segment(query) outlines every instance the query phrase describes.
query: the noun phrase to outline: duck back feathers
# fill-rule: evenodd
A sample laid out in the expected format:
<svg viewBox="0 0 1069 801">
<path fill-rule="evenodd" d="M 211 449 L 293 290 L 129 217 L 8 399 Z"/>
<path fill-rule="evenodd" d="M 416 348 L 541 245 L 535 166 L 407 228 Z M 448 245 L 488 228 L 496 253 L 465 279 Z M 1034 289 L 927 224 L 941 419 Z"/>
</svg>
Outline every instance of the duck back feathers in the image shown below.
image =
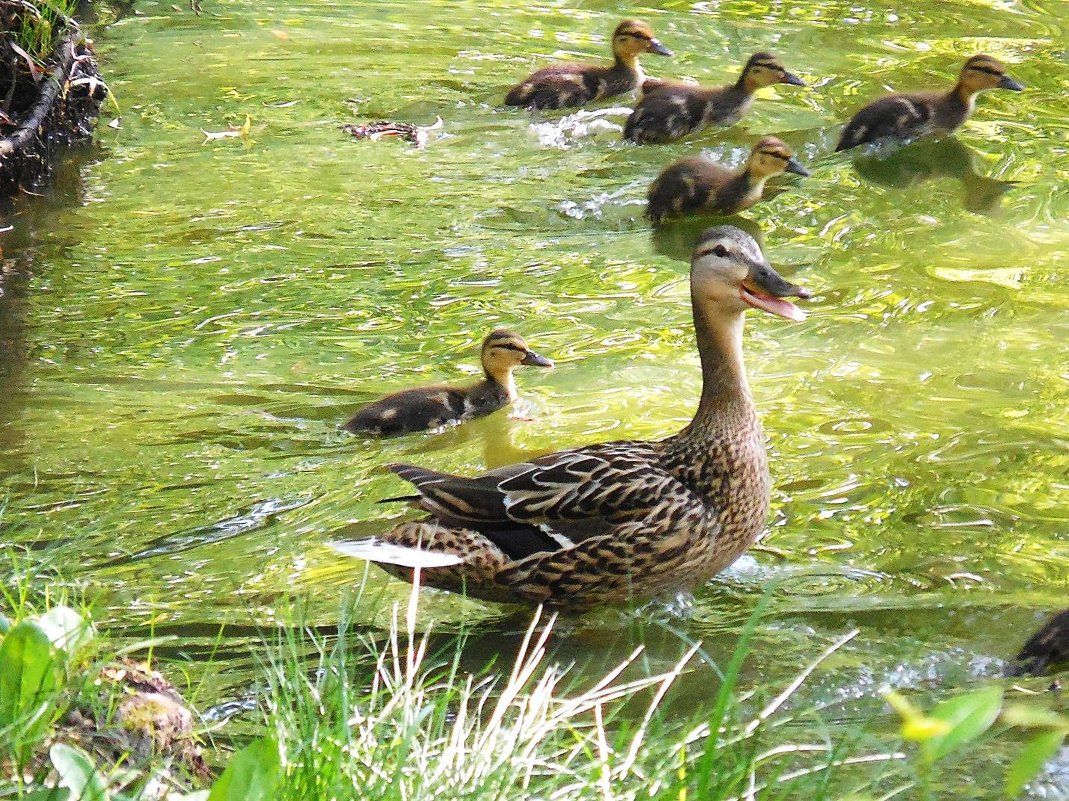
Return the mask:
<svg viewBox="0 0 1069 801">
<path fill-rule="evenodd" d="M 759 52 L 750 57 L 739 78 L 734 84 L 720 87 L 703 87 L 668 81 L 646 81 L 643 85 L 643 94 L 625 124 L 624 138 L 639 143 L 661 143 L 673 141 L 691 132 L 713 125 L 729 126 L 741 119 L 751 108 L 757 89 L 776 83 L 805 85 L 799 78 L 786 70 L 776 57 L 769 53 Z"/>
<path fill-rule="evenodd" d="M 561 63 L 542 68 L 511 88 L 505 98 L 505 105 L 542 109 L 555 109 L 578 106 L 635 90 L 644 78 L 638 62 L 639 55 L 648 52 L 668 56 L 672 53 L 656 39 L 650 26 L 638 20 L 625 20 L 616 27 L 612 35 L 613 64 L 608 66 L 585 64 Z"/>
<path fill-rule="evenodd" d="M 1025 87 L 1007 74 L 1004 65 L 992 57 L 981 54 L 967 60 L 954 87 L 948 92 L 929 91 L 891 94 L 873 101 L 859 110 L 844 128 L 835 151 L 843 151 L 864 144 L 887 139 L 905 140 L 940 132 L 949 133 L 961 126 L 974 113 L 976 94 L 987 89 L 1000 88 L 1019 91 Z"/>
</svg>

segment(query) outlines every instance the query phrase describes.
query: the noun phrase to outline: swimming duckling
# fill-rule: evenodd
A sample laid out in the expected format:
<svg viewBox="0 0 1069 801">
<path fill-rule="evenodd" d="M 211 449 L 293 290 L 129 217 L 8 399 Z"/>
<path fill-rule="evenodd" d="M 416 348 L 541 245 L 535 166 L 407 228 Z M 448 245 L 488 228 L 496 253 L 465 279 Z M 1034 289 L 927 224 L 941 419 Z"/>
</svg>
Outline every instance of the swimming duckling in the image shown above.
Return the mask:
<svg viewBox="0 0 1069 801">
<path fill-rule="evenodd" d="M 974 111 L 976 95 L 983 90 L 997 88 L 1019 91 L 1025 89 L 1021 83 L 1007 75 L 1005 66 L 991 56 L 980 54 L 968 59 L 962 69 L 957 83 L 948 93 L 934 92 L 895 93 L 881 98 L 863 107 L 847 124 L 835 151 L 841 151 L 885 138 L 908 139 L 937 132 L 951 132 L 963 124 Z"/>
<path fill-rule="evenodd" d="M 504 100 L 506 105 L 543 109 L 553 109 L 577 106 L 636 90 L 644 78 L 638 59 L 639 55 L 649 52 L 669 57 L 673 53 L 657 40 L 648 24 L 635 20 L 625 20 L 616 27 L 612 37 L 612 46 L 615 63 L 611 66 L 569 63 L 558 63 L 536 71 L 511 89 Z"/>
<path fill-rule="evenodd" d="M 803 81 L 785 69 L 776 57 L 768 53 L 760 52 L 750 57 L 738 81 L 732 85 L 721 87 L 704 87 L 650 79 L 642 85 L 643 95 L 627 120 L 624 131 L 624 138 L 640 143 L 662 143 L 672 141 L 692 132 L 711 125 L 731 125 L 741 119 L 751 108 L 756 90 L 777 83 L 805 86 Z"/>
<path fill-rule="evenodd" d="M 761 199 L 765 182 L 771 177 L 787 172 L 808 176 L 810 172 L 796 160 L 787 145 L 775 137 L 762 138 L 753 148 L 749 158 L 741 170 L 735 172 L 702 156 L 684 158 L 668 166 L 649 187 L 647 216 L 656 223 L 664 217 L 701 211 L 723 215 L 731 215 L 750 207 Z"/>
<path fill-rule="evenodd" d="M 522 365 L 553 367 L 553 362 L 529 349 L 524 339 L 514 332 L 499 328 L 486 337 L 481 347 L 481 360 L 485 375 L 483 380 L 470 387 L 434 386 L 399 391 L 386 396 L 360 409 L 343 427 L 350 432 L 370 434 L 376 436 L 390 436 L 430 429 L 487 415 L 512 403 L 517 395 L 512 370 Z"/>
<path fill-rule="evenodd" d="M 1007 668 L 1006 673 L 1011 676 L 1030 675 L 1039 676 L 1063 666 L 1069 666 L 1069 608 L 1058 613 L 1027 641 L 1013 661 Z"/>
</svg>

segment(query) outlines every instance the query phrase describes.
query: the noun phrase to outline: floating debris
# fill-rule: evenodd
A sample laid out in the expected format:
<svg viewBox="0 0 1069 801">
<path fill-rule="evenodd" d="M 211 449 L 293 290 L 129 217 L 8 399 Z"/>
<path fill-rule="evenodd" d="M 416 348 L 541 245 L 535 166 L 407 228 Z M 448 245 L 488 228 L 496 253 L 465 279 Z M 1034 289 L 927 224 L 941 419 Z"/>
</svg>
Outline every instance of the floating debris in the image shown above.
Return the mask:
<svg viewBox="0 0 1069 801">
<path fill-rule="evenodd" d="M 341 126 L 342 130 L 357 139 L 368 139 L 375 142 L 384 137 L 399 137 L 413 143 L 420 148 L 426 147 L 430 131 L 440 130 L 443 126 L 443 119 L 438 115 L 434 124 L 427 126 L 419 126 L 409 123 L 400 123 L 384 120 L 362 124 L 350 124 Z"/>
<path fill-rule="evenodd" d="M 229 130 L 218 132 L 211 132 L 201 128 L 201 131 L 205 137 L 202 144 L 226 138 L 247 138 L 251 129 L 251 117 L 246 115 L 244 123 L 240 126 L 229 125 Z"/>
</svg>

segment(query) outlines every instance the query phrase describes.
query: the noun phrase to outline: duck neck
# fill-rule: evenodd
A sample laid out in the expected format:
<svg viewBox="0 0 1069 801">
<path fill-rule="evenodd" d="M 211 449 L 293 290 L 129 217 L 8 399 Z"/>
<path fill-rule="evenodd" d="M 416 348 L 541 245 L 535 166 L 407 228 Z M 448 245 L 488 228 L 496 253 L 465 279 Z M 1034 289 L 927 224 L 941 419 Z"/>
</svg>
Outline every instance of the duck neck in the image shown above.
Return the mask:
<svg viewBox="0 0 1069 801">
<path fill-rule="evenodd" d="M 959 80 L 953 89 L 948 93 L 944 99 L 948 106 L 953 109 L 962 111 L 966 116 L 970 115 L 974 109 L 975 105 L 975 100 L 978 90 L 970 88 L 963 82 Z"/>
<path fill-rule="evenodd" d="M 744 169 L 742 176 L 749 190 L 763 190 L 763 186 L 770 176 L 760 174 L 754 171 L 747 165 Z"/>
<path fill-rule="evenodd" d="M 507 370 L 499 375 L 495 375 L 484 368 L 485 382 L 492 387 L 498 387 L 507 398 L 509 402 L 515 401 L 517 394 L 517 389 L 513 374 L 511 370 Z"/>
<path fill-rule="evenodd" d="M 637 55 L 626 53 L 615 53 L 613 71 L 616 72 L 636 76 L 636 82 L 640 85 L 644 76 Z"/>
<path fill-rule="evenodd" d="M 712 427 L 721 428 L 726 417 L 748 416 L 753 414 L 753 406 L 743 360 L 742 345 L 744 317 L 742 312 L 717 314 L 702 306 L 698 300 L 692 298 L 696 339 L 702 367 L 703 381 L 702 393 L 696 414 L 688 429 L 691 434 L 701 435 Z"/>
<path fill-rule="evenodd" d="M 759 87 L 751 78 L 751 74 L 749 70 L 745 70 L 737 81 L 732 87 L 736 92 L 743 96 L 749 96 L 755 93 Z"/>
</svg>

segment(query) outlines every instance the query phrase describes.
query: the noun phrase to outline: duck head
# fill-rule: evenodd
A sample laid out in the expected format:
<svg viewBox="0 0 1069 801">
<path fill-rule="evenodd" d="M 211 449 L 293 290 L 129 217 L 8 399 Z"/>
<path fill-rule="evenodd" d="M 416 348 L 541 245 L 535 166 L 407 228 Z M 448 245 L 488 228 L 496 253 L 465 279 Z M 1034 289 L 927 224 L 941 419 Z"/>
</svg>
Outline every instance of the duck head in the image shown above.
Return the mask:
<svg viewBox="0 0 1069 801">
<path fill-rule="evenodd" d="M 536 366 L 549 368 L 555 366 L 552 361 L 531 350 L 524 339 L 516 333 L 506 329 L 497 329 L 490 333 L 482 343 L 481 362 L 486 375 L 502 384 L 508 384 L 513 370 L 520 366 Z"/>
<path fill-rule="evenodd" d="M 753 147 L 746 168 L 747 172 L 759 180 L 789 172 L 804 176 L 810 175 L 809 171 L 794 158 L 792 152 L 786 144 L 777 138 L 769 136 L 762 139 Z"/>
<path fill-rule="evenodd" d="M 646 53 L 652 53 L 664 56 L 672 56 L 672 51 L 662 45 L 655 37 L 652 29 L 647 23 L 636 20 L 625 20 L 618 25 L 614 31 L 612 39 L 613 53 L 617 59 L 626 63 L 633 63 L 639 55 Z"/>
<path fill-rule="evenodd" d="M 757 242 L 749 235 L 734 226 L 716 226 L 703 232 L 694 250 L 691 269 L 691 291 L 695 307 L 719 316 L 739 315 L 748 308 L 753 308 L 797 322 L 805 320 L 806 314 L 785 297 L 796 297 L 806 299 L 811 296 L 807 290 L 786 280 L 775 271 L 765 258 Z"/>
<path fill-rule="evenodd" d="M 960 73 L 959 84 L 967 93 L 971 95 L 983 90 L 998 88 L 1016 91 L 1024 90 L 1024 85 L 1006 74 L 1006 67 L 996 59 L 988 55 L 982 54 L 972 57 L 967 60 Z"/>
<path fill-rule="evenodd" d="M 783 83 L 800 86 L 806 85 L 800 78 L 788 71 L 774 55 L 766 52 L 758 52 L 751 56 L 744 68 L 740 81 L 741 86 L 749 92 L 778 83 Z"/>
</svg>

